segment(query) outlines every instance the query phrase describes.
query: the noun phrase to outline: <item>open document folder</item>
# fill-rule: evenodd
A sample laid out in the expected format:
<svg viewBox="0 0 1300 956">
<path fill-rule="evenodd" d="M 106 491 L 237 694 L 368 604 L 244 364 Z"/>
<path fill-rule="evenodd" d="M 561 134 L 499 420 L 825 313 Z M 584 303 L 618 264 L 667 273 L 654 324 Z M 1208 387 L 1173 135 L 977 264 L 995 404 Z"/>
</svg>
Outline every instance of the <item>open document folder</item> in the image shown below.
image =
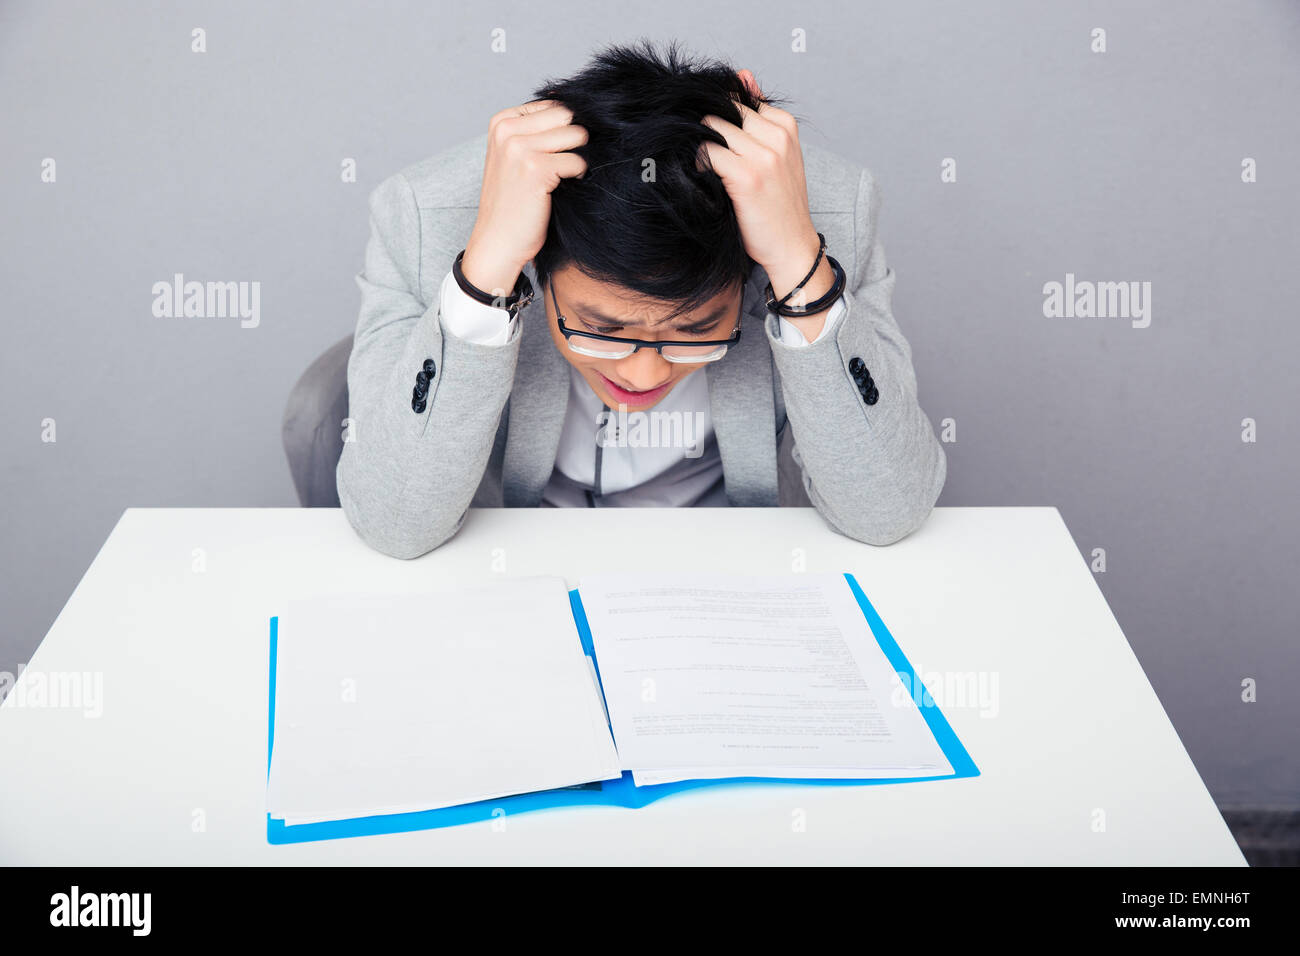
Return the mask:
<svg viewBox="0 0 1300 956">
<path fill-rule="evenodd" d="M 699 786 L 776 781 L 837 786 L 972 777 L 979 772 L 851 574 L 765 576 L 656 574 L 588 576 L 570 593 L 561 578 L 521 578 L 452 593 L 323 597 L 292 602 L 271 622 L 267 839 L 284 843 L 442 827 L 547 807 L 599 804 L 640 807 L 667 794 Z"/>
</svg>

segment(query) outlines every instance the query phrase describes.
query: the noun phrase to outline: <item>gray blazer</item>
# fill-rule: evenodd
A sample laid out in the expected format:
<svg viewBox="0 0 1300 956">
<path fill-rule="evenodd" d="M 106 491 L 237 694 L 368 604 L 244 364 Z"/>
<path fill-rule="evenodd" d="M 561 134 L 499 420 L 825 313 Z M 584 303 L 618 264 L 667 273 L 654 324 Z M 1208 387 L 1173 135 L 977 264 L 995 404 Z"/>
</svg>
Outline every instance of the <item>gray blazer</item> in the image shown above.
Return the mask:
<svg viewBox="0 0 1300 956">
<path fill-rule="evenodd" d="M 439 289 L 475 224 L 486 145 L 486 133 L 403 170 L 382 182 L 370 196 L 371 234 L 358 282 L 363 296 L 348 371 L 350 425 L 336 473 L 340 504 L 359 536 L 377 551 L 410 559 L 440 546 L 459 530 L 471 506 L 536 507 L 553 469 L 566 410 L 570 368 L 549 336 L 542 289 L 521 314 L 522 332 L 509 346 L 476 345 L 444 331 L 439 320 Z M 745 286 L 741 340 L 720 360 L 694 373 L 707 375 L 711 415 L 723 466 L 726 496 L 733 507 L 812 503 L 834 530 L 868 544 L 887 545 L 911 533 L 928 517 L 946 479 L 946 456 L 919 404 L 910 348 L 890 310 L 895 275 L 887 265 L 877 229 L 880 194 L 872 173 L 824 149 L 802 145 L 813 222 L 847 273 L 846 312 L 831 333 L 804 348 L 785 346 L 762 301 L 767 275 L 757 266 Z M 427 359 L 434 368 L 423 413 L 412 411 L 412 388 Z M 866 401 L 863 367 L 879 393 L 873 405 Z"/>
</svg>

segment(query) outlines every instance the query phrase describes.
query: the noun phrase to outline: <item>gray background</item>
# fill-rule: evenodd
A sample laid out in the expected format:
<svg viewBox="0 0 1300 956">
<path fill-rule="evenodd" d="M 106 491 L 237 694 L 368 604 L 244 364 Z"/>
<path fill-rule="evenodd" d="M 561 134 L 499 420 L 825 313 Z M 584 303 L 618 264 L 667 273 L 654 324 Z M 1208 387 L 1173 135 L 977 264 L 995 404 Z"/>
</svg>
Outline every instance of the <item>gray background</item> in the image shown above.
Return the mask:
<svg viewBox="0 0 1300 956">
<path fill-rule="evenodd" d="M 632 3 L 619 13 L 592 4 L 6 3 L 0 6 L 0 261 L 4 279 L 0 436 L 0 670 L 13 671 L 37 645 L 126 506 L 289 506 L 296 502 L 278 438 L 281 409 L 291 385 L 314 356 L 354 327 L 368 191 L 390 172 L 484 129 L 492 112 L 524 100 L 544 76 L 572 73 L 604 41 L 672 37 L 753 70 L 766 89 L 791 97 L 805 137 L 871 167 L 883 186 L 882 238 L 898 278 L 894 310 L 913 347 L 922 405 L 935 423 L 957 420 L 942 505 L 1057 505 L 1084 555 L 1104 547 L 1109 568 L 1096 579 L 1220 806 L 1300 806 L 1295 583 L 1298 561 L 1295 260 L 1300 209 L 1300 7 L 1293 3 L 798 3 Z M 243 330 L 234 319 L 154 319 L 151 286 L 178 271 L 192 279 L 261 281 L 262 326 Z M 1144 330 L 1123 319 L 1045 319 L 1041 286 L 1070 272 L 1082 279 L 1153 282 L 1153 322 Z M 58 160 L 58 184 L 40 183 L 41 158 Z M 1259 679 L 1258 703 L 1239 701 L 1243 677 Z M 1090 29 L 1107 28 L 1109 52 L 1090 52 Z M 508 53 L 489 52 L 491 28 L 506 28 Z M 957 158 L 958 183 L 940 183 L 939 162 Z M 190 53 L 192 27 L 207 28 L 208 52 Z M 1239 181 L 1244 156 L 1258 160 L 1258 183 Z M 358 160 L 358 183 L 339 181 L 344 156 Z M 58 420 L 57 444 L 39 441 L 44 417 Z M 1258 420 L 1258 443 L 1240 441 L 1242 418 Z M 808 52 L 790 52 L 791 29 L 808 31 Z"/>
</svg>

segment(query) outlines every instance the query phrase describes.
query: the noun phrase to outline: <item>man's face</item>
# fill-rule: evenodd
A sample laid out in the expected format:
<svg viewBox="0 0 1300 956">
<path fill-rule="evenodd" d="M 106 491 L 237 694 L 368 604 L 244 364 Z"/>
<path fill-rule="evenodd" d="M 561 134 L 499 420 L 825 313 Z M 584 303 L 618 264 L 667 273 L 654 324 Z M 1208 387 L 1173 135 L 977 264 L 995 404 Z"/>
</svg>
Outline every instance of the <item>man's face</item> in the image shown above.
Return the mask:
<svg viewBox="0 0 1300 956">
<path fill-rule="evenodd" d="M 571 264 L 553 272 L 551 279 L 555 291 L 546 288 L 544 298 L 551 336 L 558 351 L 578 371 L 607 408 L 625 407 L 628 411 L 647 410 L 663 399 L 682 379 L 712 363 L 683 363 L 666 361 L 653 349 L 643 348 L 622 359 L 589 357 L 572 350 L 560 330 L 555 311 L 556 300 L 569 330 L 651 341 L 691 342 L 724 340 L 732 335 L 739 313 L 743 288 L 739 283 L 690 312 L 668 321 L 662 318 L 672 309 L 630 296 L 625 289 L 591 279 Z"/>
</svg>

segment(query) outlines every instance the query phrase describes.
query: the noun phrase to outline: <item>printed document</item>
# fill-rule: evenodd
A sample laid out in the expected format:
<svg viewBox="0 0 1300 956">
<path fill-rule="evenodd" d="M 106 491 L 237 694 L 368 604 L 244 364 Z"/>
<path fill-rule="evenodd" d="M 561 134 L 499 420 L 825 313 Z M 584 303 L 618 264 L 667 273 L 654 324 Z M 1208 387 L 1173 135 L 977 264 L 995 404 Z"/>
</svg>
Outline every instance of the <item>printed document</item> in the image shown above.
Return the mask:
<svg viewBox="0 0 1300 956">
<path fill-rule="evenodd" d="M 953 771 L 910 694 L 897 692 L 901 681 L 876 640 L 843 575 L 734 576 L 687 574 L 585 576 L 579 589 L 593 637 L 596 659 L 621 763 L 639 785 L 685 779 L 747 776 L 872 778 L 941 776 Z"/>
</svg>

